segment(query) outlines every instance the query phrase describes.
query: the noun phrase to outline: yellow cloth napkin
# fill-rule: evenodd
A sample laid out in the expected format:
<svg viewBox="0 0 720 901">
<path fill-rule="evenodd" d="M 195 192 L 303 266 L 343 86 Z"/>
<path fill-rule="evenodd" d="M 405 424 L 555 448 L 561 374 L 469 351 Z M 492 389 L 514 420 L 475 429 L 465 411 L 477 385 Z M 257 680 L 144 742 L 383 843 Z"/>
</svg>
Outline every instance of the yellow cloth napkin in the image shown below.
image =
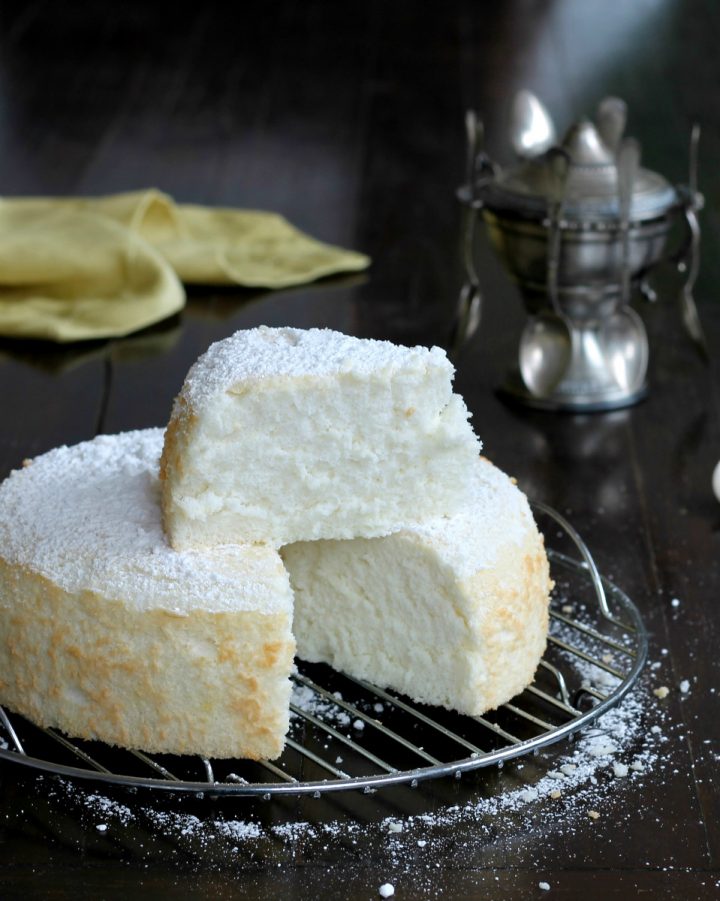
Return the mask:
<svg viewBox="0 0 720 901">
<path fill-rule="evenodd" d="M 172 315 L 183 307 L 186 298 L 181 282 L 214 285 L 234 285 L 268 289 L 289 287 L 332 274 L 362 270 L 370 264 L 366 256 L 318 242 L 291 226 L 283 217 L 272 213 L 174 204 L 172 198 L 154 189 L 91 199 L 71 198 L 0 199 L 0 335 L 27 338 L 40 338 L 63 342 L 125 335 Z"/>
</svg>

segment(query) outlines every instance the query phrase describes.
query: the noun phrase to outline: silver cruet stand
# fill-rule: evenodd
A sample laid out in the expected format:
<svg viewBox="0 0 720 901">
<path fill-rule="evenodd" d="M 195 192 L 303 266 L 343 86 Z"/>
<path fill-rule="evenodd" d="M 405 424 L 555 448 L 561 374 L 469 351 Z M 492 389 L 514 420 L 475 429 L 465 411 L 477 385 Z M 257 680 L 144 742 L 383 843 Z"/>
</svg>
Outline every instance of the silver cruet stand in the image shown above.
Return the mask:
<svg viewBox="0 0 720 901">
<path fill-rule="evenodd" d="M 698 269 L 700 231 L 697 215 L 703 200 L 697 189 L 697 147 L 700 129 L 695 125 L 691 134 L 690 175 L 688 186 L 674 186 L 660 174 L 641 167 L 639 142 L 623 137 L 626 115 L 625 103 L 617 98 L 606 98 L 599 107 L 594 121 L 580 118 L 557 142 L 552 122 L 537 98 L 524 90 L 515 97 L 510 135 L 519 163 L 504 170 L 482 151 L 482 125 L 473 111 L 467 113 L 468 147 L 467 181 L 457 193 L 465 209 L 464 252 L 468 290 L 478 291 L 480 280 L 475 261 L 474 237 L 479 220 L 483 222 L 491 243 L 522 295 L 528 317 L 520 338 L 517 361 L 501 390 L 514 400 L 540 409 L 590 412 L 620 408 L 636 403 L 647 394 L 648 338 L 642 319 L 629 304 L 634 285 L 653 300 L 646 276 L 663 260 L 672 259 L 685 274 L 680 300 L 686 330 L 705 355 L 706 347 L 692 292 Z M 685 239 L 674 255 L 668 251 L 670 228 L 679 220 L 684 223 Z"/>
</svg>

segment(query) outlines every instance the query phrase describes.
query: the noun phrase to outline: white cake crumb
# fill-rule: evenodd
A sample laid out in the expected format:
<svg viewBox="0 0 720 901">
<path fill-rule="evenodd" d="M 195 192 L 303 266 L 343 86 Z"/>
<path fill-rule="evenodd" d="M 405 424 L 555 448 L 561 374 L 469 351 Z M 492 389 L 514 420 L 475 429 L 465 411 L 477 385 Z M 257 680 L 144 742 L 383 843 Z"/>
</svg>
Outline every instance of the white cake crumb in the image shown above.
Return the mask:
<svg viewBox="0 0 720 901">
<path fill-rule="evenodd" d="M 598 811 L 594 810 L 588 810 L 588 815 L 592 820 L 596 820 L 600 818 L 600 814 Z"/>
<path fill-rule="evenodd" d="M 665 686 L 661 686 L 653 690 L 653 694 L 659 699 L 665 699 L 669 694 L 669 688 Z"/>
<path fill-rule="evenodd" d="M 617 762 L 613 763 L 613 772 L 616 777 L 621 778 L 627 776 L 629 770 L 627 765 Z"/>
<path fill-rule="evenodd" d="M 244 778 L 233 772 L 227 775 L 226 780 L 233 783 L 239 784 L 243 784 L 247 785 L 248 781 Z"/>
<path fill-rule="evenodd" d="M 102 833 L 106 832 L 108 828 L 108 824 L 98 824 L 96 827 L 97 831 Z"/>
<path fill-rule="evenodd" d="M 403 824 L 395 821 L 391 821 L 388 825 L 388 833 L 401 833 L 403 830 Z"/>
<path fill-rule="evenodd" d="M 417 846 L 421 848 L 423 848 L 427 845 L 427 841 L 422 839 L 417 841 Z"/>
<path fill-rule="evenodd" d="M 550 792 L 550 797 L 555 800 L 559 799 L 561 796 L 561 791 L 557 789 L 555 789 Z"/>
<path fill-rule="evenodd" d="M 382 341 L 356 338 L 326 329 L 261 328 L 241 330 L 211 346 L 193 365 L 174 404 L 163 461 L 163 511 L 168 537 L 174 548 L 195 548 L 235 542 L 236 536 L 278 548 L 296 541 L 384 536 L 399 530 L 416 516 L 420 519 L 451 514 L 465 506 L 465 487 L 481 446 L 468 421 L 470 415 L 460 395 L 452 393 L 453 366 L 441 348 L 405 347 Z"/>
<path fill-rule="evenodd" d="M 394 886 L 389 883 L 385 883 L 379 887 L 378 892 L 382 898 L 389 898 L 395 895 L 395 891 Z"/>
<path fill-rule="evenodd" d="M 540 881 L 538 884 L 539 888 L 544 891 L 550 891 L 550 884 L 544 881 Z"/>
<path fill-rule="evenodd" d="M 672 598 L 671 603 L 672 607 L 676 608 L 680 606 L 681 602 L 679 598 Z"/>
<path fill-rule="evenodd" d="M 358 719 L 356 719 L 353 723 L 353 727 L 357 730 L 362 730 L 365 728 L 365 724 L 362 720 Z"/>
<path fill-rule="evenodd" d="M 601 740 L 596 742 L 590 747 L 589 752 L 593 757 L 599 757 L 611 755 L 617 751 L 616 745 L 611 742 L 604 742 Z"/>
<path fill-rule="evenodd" d="M 685 679 L 680 682 L 679 687 L 680 692 L 684 694 L 688 693 L 690 689 L 690 684 L 689 680 Z"/>
</svg>

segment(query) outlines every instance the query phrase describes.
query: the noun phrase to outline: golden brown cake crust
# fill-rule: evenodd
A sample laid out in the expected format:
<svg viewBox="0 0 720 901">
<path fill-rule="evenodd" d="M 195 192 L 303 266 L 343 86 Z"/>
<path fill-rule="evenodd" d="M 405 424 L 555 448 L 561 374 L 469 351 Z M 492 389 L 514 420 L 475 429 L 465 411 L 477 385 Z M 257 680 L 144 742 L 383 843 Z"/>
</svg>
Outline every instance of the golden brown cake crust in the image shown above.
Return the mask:
<svg viewBox="0 0 720 901">
<path fill-rule="evenodd" d="M 166 610 L 139 610 L 91 592 L 71 595 L 40 575 L 0 560 L 0 701 L 42 726 L 59 727 L 70 735 L 151 752 L 270 759 L 281 754 L 288 712 L 264 689 L 286 676 L 292 664 L 294 644 L 288 637 L 287 614 L 266 615 L 249 612 L 192 612 L 181 616 Z"/>
<path fill-rule="evenodd" d="M 56 448 L 10 476 L 0 487 L 0 702 L 40 724 L 57 727 L 75 736 L 148 751 L 220 757 L 275 758 L 282 750 L 289 717 L 290 673 L 295 647 L 291 632 L 292 597 L 287 575 L 275 550 L 256 545 L 217 548 L 200 554 L 180 554 L 169 547 L 161 530 L 156 471 L 164 434 L 158 429 L 100 437 L 71 448 Z"/>
</svg>

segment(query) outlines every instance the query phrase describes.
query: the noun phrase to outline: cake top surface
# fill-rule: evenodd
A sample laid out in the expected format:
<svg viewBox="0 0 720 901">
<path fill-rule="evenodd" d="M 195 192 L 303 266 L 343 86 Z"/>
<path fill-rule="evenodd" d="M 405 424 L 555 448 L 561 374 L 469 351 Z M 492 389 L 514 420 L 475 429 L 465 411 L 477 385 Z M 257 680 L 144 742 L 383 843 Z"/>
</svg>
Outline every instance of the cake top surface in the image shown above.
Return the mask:
<svg viewBox="0 0 720 901">
<path fill-rule="evenodd" d="M 286 574 L 276 551 L 259 545 L 227 546 L 199 552 L 177 552 L 168 545 L 160 521 L 158 464 L 163 442 L 162 428 L 105 436 L 71 447 L 59 447 L 35 459 L 26 467 L 13 473 L 0 487 L 0 555 L 12 564 L 28 567 L 70 592 L 93 591 L 140 608 L 165 609 L 182 615 L 198 609 L 208 612 L 252 610 L 261 613 L 290 612 L 292 600 Z"/>
<path fill-rule="evenodd" d="M 193 406 L 199 406 L 219 393 L 227 391 L 235 384 L 248 380 L 259 381 L 272 378 L 309 376 L 324 377 L 346 373 L 363 376 L 382 370 L 413 369 L 421 374 L 431 367 L 445 370 L 451 379 L 454 370 L 444 351 L 437 347 L 404 347 L 385 341 L 352 337 L 329 329 L 313 329 L 273 328 L 262 326 L 254 329 L 238 331 L 231 336 L 214 344 L 197 360 L 188 373 L 181 394 Z"/>
<path fill-rule="evenodd" d="M 495 565 L 499 553 L 510 543 L 522 544 L 527 538 L 530 531 L 536 529 L 527 499 L 511 478 L 484 458 L 479 458 L 473 479 L 467 486 L 467 504 L 452 516 L 441 516 L 408 526 L 403 533 L 415 535 L 424 543 L 433 547 L 444 562 L 452 568 L 458 579 L 468 578 L 478 571 Z"/>
</svg>

